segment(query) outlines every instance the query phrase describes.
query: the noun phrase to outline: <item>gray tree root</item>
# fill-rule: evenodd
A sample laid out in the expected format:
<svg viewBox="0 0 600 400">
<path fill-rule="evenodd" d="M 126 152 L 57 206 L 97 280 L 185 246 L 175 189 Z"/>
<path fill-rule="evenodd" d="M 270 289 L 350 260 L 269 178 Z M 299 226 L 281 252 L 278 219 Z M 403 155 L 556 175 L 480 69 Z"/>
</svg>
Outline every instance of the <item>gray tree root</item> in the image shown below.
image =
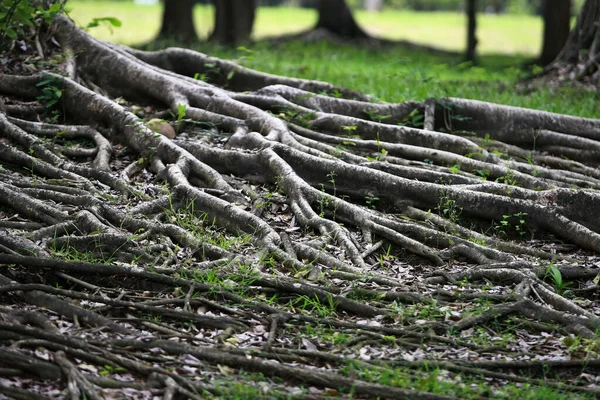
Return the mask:
<svg viewBox="0 0 600 400">
<path fill-rule="evenodd" d="M 53 23 L 58 41 L 75 55 L 62 68 L 63 74 L 0 75 L 0 94 L 7 97 L 0 115 L 0 324 L 3 360 L 1 394 L 26 399 L 18 383 L 24 375 L 35 381 L 38 389 L 30 398 L 49 398 L 57 386 L 73 397 L 102 398 L 124 390 L 140 395 L 198 398 L 237 395 L 242 381 L 252 397 L 317 398 L 336 396 L 426 399 L 486 397 L 485 387 L 503 397 L 511 384 L 569 395 L 596 396 L 599 390 L 580 372 L 598 365 L 598 352 L 593 345 L 600 322 L 595 312 L 600 245 L 600 221 L 593 217 L 600 206 L 598 162 L 600 121 L 454 98 L 392 104 L 373 101 L 372 97 L 324 83 L 268 75 L 184 49 L 143 52 L 96 41 L 62 16 Z M 43 86 L 61 88 L 56 108 L 45 108 Z M 218 66 L 209 83 L 191 78 Z M 424 126 L 407 126 L 408 116 L 423 115 Z M 561 373 L 545 376 L 544 364 Z"/>
</svg>

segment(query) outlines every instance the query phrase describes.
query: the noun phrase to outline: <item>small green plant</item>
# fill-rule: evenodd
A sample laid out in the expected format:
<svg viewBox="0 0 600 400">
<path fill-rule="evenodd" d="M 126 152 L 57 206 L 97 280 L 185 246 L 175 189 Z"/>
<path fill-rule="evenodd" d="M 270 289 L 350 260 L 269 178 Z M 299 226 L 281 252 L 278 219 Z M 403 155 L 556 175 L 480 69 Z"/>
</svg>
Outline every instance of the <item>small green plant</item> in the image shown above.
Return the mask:
<svg viewBox="0 0 600 400">
<path fill-rule="evenodd" d="M 458 163 L 457 163 L 450 167 L 450 169 L 451 173 L 456 174 L 460 172 L 461 165 Z"/>
<path fill-rule="evenodd" d="M 100 376 L 105 376 L 114 373 L 124 372 L 128 371 L 124 368 L 120 367 L 114 367 L 110 365 L 104 365 L 98 372 Z"/>
<path fill-rule="evenodd" d="M 446 218 L 452 222 L 457 223 L 459 219 L 462 212 L 462 208 L 457 206 L 456 201 L 449 197 L 446 190 L 440 190 L 440 196 L 437 208 L 439 216 Z"/>
<path fill-rule="evenodd" d="M 399 122 L 398 121 L 398 125 L 417 128 L 423 128 L 424 124 L 424 115 L 420 113 L 418 109 L 414 109 L 411 113 L 406 116 Z"/>
<path fill-rule="evenodd" d="M 519 212 L 512 214 L 507 214 L 503 215 L 501 220 L 495 225 L 494 229 L 496 230 L 497 234 L 504 237 L 509 236 L 509 234 L 516 234 L 520 237 L 524 237 L 527 232 L 527 223 L 526 218 L 528 214 L 525 212 Z"/>
<path fill-rule="evenodd" d="M 492 139 L 489 133 L 486 133 L 481 143 L 483 147 L 486 147 L 494 143 L 496 141 Z"/>
<path fill-rule="evenodd" d="M 42 94 L 36 98 L 49 112 L 49 116 L 47 116 L 46 121 L 50 123 L 56 123 L 60 117 L 60 111 L 53 107 L 59 102 L 62 97 L 61 80 L 59 78 L 47 75 L 45 79 L 35 85 L 41 88 Z"/>
<path fill-rule="evenodd" d="M 568 292 L 567 288 L 573 285 L 573 282 L 565 282 L 563 278 L 562 274 L 558 268 L 551 262 L 546 268 L 546 272 L 545 277 L 550 279 L 554 285 L 558 294 L 564 295 Z"/>
<path fill-rule="evenodd" d="M 305 112 L 292 109 L 282 108 L 277 116 L 282 119 L 291 122 L 303 127 L 309 127 L 310 122 L 314 117 L 314 113 L 310 112 Z"/>
<path fill-rule="evenodd" d="M 380 115 L 378 110 L 374 109 L 367 109 L 362 111 L 368 116 L 371 121 L 377 122 L 381 122 L 391 117 L 391 115 Z"/>
<path fill-rule="evenodd" d="M 385 161 L 385 160 L 387 156 L 388 152 L 381 144 L 379 133 L 377 131 L 376 140 L 378 154 L 374 157 L 367 156 L 366 158 L 370 161 Z"/>
<path fill-rule="evenodd" d="M 179 132 L 181 128 L 181 124 L 182 120 L 186 117 L 186 111 L 189 105 L 185 104 L 177 104 L 177 114 L 176 118 L 177 128 L 178 132 Z"/>
<path fill-rule="evenodd" d="M 48 76 L 35 86 L 42 88 L 42 95 L 37 97 L 37 100 L 41 102 L 46 108 L 50 108 L 53 106 L 59 101 L 62 96 L 62 90 L 58 86 L 60 79 L 52 76 Z"/>
<path fill-rule="evenodd" d="M 365 196 L 365 202 L 369 208 L 376 209 L 376 202 L 380 200 L 378 197 L 372 196 Z"/>
<path fill-rule="evenodd" d="M 517 181 L 514 172 L 510 170 L 507 170 L 505 175 L 501 176 L 496 179 L 496 182 L 503 183 L 510 186 L 517 186 Z"/>
<path fill-rule="evenodd" d="M 258 53 L 255 51 L 247 48 L 243 46 L 240 46 L 236 49 L 242 53 L 242 55 L 237 58 L 237 62 L 240 63 L 244 61 L 252 61 Z M 232 78 L 228 77 L 228 81 Z"/>
<path fill-rule="evenodd" d="M 378 258 L 379 260 L 379 265 L 382 267 L 388 262 L 392 261 L 396 259 L 396 255 L 391 254 L 392 248 L 391 244 L 388 244 L 386 251 L 383 253 L 379 254 Z"/>
<path fill-rule="evenodd" d="M 178 104 L 177 107 L 177 123 L 179 124 L 183 119 L 186 115 L 187 105 L 185 104 Z"/>
<path fill-rule="evenodd" d="M 122 22 L 118 19 L 114 17 L 101 17 L 97 18 L 93 18 L 88 24 L 85 29 L 87 30 L 93 28 L 103 25 L 108 27 L 112 34 L 112 30 L 113 26 L 118 28 L 122 26 Z"/>
<path fill-rule="evenodd" d="M 333 213 L 333 218 L 335 221 L 335 217 L 337 208 L 337 202 L 333 201 L 337 191 L 336 188 L 335 177 L 338 175 L 333 171 L 327 174 L 328 181 L 332 187 L 333 197 L 328 195 L 325 189 L 325 185 L 321 184 L 321 192 L 323 192 L 323 196 L 316 201 L 319 207 L 319 217 L 325 217 L 325 211 L 329 206 L 332 202 L 334 204 Z"/>
<path fill-rule="evenodd" d="M 467 240 L 475 244 L 485 247 L 487 246 L 486 240 L 482 238 L 468 237 Z"/>
<path fill-rule="evenodd" d="M 291 301 L 290 305 L 293 309 L 297 310 L 301 310 L 309 312 L 314 312 L 321 317 L 329 317 L 336 314 L 336 306 L 334 301 L 332 295 L 328 295 L 327 299 L 325 302 L 321 300 L 317 297 L 312 298 L 306 295 L 299 295 L 295 300 Z"/>
</svg>

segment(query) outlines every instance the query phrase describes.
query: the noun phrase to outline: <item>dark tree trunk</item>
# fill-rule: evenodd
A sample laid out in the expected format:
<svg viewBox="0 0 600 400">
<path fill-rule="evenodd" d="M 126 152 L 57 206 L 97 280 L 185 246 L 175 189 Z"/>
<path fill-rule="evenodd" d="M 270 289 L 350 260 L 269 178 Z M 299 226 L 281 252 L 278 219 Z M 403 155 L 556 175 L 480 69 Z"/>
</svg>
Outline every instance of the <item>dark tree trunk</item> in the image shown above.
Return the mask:
<svg viewBox="0 0 600 400">
<path fill-rule="evenodd" d="M 469 61 L 475 63 L 476 61 L 476 49 L 478 41 L 476 37 L 476 12 L 477 0 L 466 0 L 467 27 L 467 47 L 465 57 L 466 61 Z"/>
<path fill-rule="evenodd" d="M 193 8 L 196 0 L 163 0 L 164 6 L 163 16 L 161 29 L 159 33 L 159 38 L 163 38 L 176 39 L 185 42 L 191 42 L 197 40 L 197 35 L 194 27 L 193 16 Z"/>
<path fill-rule="evenodd" d="M 544 22 L 543 43 L 542 51 L 537 63 L 544 66 L 550 64 L 556 58 L 567 41 L 570 29 L 570 22 L 571 0 L 544 0 L 542 7 L 542 17 Z"/>
<path fill-rule="evenodd" d="M 586 0 L 579 14 L 576 25 L 570 34 L 567 42 L 557 58 L 557 62 L 575 63 L 582 61 L 591 60 L 598 57 L 600 49 L 600 0 Z"/>
<path fill-rule="evenodd" d="M 565 45 L 556 58 L 545 70 L 546 75 L 554 75 L 560 80 L 575 80 L 596 85 L 600 88 L 600 72 L 598 68 L 600 61 L 600 0 L 586 0 L 578 16 L 577 22 L 575 26 L 572 30 Z"/>
<path fill-rule="evenodd" d="M 344 0 L 319 0 L 317 10 L 318 8 L 319 17 L 316 29 L 320 28 L 345 38 L 367 38 L 368 36 L 357 24 L 352 15 L 351 11 Z"/>
<path fill-rule="evenodd" d="M 255 18 L 257 4 L 257 0 L 214 0 L 215 8 L 215 27 L 211 35 L 210 39 L 224 45 L 233 45 L 250 40 L 251 35 Z"/>
</svg>

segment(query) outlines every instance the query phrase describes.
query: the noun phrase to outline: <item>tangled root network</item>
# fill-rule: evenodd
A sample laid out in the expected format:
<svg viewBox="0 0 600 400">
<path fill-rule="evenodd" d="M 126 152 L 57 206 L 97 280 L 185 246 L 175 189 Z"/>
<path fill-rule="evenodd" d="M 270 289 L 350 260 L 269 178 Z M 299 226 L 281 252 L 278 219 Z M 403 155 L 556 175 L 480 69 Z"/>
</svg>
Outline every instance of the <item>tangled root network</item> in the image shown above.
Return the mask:
<svg viewBox="0 0 600 400">
<path fill-rule="evenodd" d="M 598 285 L 600 241 L 600 121 L 455 98 L 385 104 L 367 95 L 325 83 L 270 75 L 182 48 L 145 52 L 97 41 L 61 15 L 52 26 L 64 57 L 54 72 L 0 75 L 0 93 L 5 99 L 0 116 L 0 282 L 1 394 L 16 398 L 225 398 L 357 398 L 436 399 L 462 397 L 531 398 L 594 398 L 598 393 Z"/>
</svg>

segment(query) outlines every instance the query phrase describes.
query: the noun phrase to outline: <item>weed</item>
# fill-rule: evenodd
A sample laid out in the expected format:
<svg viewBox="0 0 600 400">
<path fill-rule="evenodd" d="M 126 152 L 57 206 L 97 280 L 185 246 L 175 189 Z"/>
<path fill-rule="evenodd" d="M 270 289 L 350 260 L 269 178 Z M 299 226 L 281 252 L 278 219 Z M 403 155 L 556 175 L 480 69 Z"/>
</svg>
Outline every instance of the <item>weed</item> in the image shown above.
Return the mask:
<svg viewBox="0 0 600 400">
<path fill-rule="evenodd" d="M 50 116 L 46 120 L 50 123 L 56 123 L 60 116 L 60 112 L 53 108 L 60 100 L 62 96 L 62 90 L 60 87 L 61 79 L 46 75 L 44 80 L 35 85 L 41 88 L 43 94 L 36 98 L 43 106 L 51 112 Z"/>
<path fill-rule="evenodd" d="M 451 173 L 456 174 L 460 172 L 461 165 L 458 163 L 457 163 L 450 167 L 450 169 Z"/>
<path fill-rule="evenodd" d="M 372 196 L 365 196 L 365 202 L 369 208 L 374 209 L 376 209 L 376 202 L 380 200 L 378 197 Z"/>
<path fill-rule="evenodd" d="M 303 127 L 308 128 L 311 120 L 314 118 L 314 113 L 310 112 L 306 112 L 285 108 L 281 108 L 277 116 L 282 119 L 291 122 Z"/>
<path fill-rule="evenodd" d="M 418 128 L 422 129 L 424 125 L 424 115 L 420 113 L 418 109 L 414 109 L 413 111 L 406 116 L 399 122 L 398 121 L 398 125 L 410 127 Z"/>
<path fill-rule="evenodd" d="M 110 374 L 122 372 L 126 372 L 127 371 L 125 368 L 121 367 L 114 367 L 110 365 L 104 365 L 98 372 L 100 376 L 105 376 Z"/>
<path fill-rule="evenodd" d="M 118 19 L 113 17 L 99 17 L 101 18 L 96 17 L 91 20 L 88 24 L 85 29 L 88 30 L 92 28 L 98 27 L 102 25 L 107 26 L 110 32 L 112 33 L 112 28 L 115 27 L 119 28 L 122 26 L 122 22 Z"/>
<path fill-rule="evenodd" d="M 336 315 L 336 307 L 332 295 L 329 295 L 326 302 L 323 302 L 317 297 L 312 298 L 306 295 L 299 295 L 295 299 L 290 301 L 290 306 L 295 310 L 301 310 L 309 312 L 313 312 L 322 317 L 330 317 Z"/>
<path fill-rule="evenodd" d="M 527 223 L 526 218 L 529 213 L 523 212 L 520 212 L 512 214 L 506 214 L 502 216 L 502 220 L 495 224 L 494 228 L 496 232 L 499 236 L 506 237 L 511 234 L 515 234 L 522 238 L 526 235 L 527 231 Z"/>
<path fill-rule="evenodd" d="M 488 179 L 490 173 L 489 170 L 485 169 L 477 169 L 473 171 L 478 175 L 481 176 L 483 180 L 487 180 L 487 177 Z"/>
<path fill-rule="evenodd" d="M 188 106 L 185 104 L 177 104 L 177 120 L 176 120 L 178 128 L 179 129 L 182 120 L 184 119 L 186 115 L 186 111 Z"/>
<path fill-rule="evenodd" d="M 517 186 L 517 181 L 513 171 L 507 169 L 505 175 L 501 176 L 496 179 L 496 182 L 503 183 L 510 186 Z M 510 195 L 510 189 L 507 189 L 507 194 Z"/>
<path fill-rule="evenodd" d="M 550 278 L 556 289 L 557 293 L 562 295 L 569 294 L 567 288 L 573 285 L 573 282 L 565 282 L 561 273 L 559 269 L 551 262 L 546 268 L 545 278 Z"/>
<path fill-rule="evenodd" d="M 460 216 L 462 212 L 462 208 L 457 206 L 456 201 L 449 197 L 446 190 L 440 190 L 440 196 L 437 208 L 439 216 L 446 218 L 454 223 L 458 223 Z"/>
<path fill-rule="evenodd" d="M 375 109 L 366 109 L 362 111 L 368 116 L 369 120 L 376 122 L 382 122 L 387 119 L 388 119 L 392 116 L 390 115 L 383 115 L 379 114 L 379 111 Z"/>
<path fill-rule="evenodd" d="M 324 194 L 317 201 L 319 209 L 319 216 L 324 218 L 325 214 L 325 210 L 329 207 L 332 202 L 334 206 L 333 209 L 333 220 L 335 220 L 337 208 L 337 203 L 334 199 L 337 193 L 335 178 L 338 175 L 333 171 L 327 174 L 328 182 L 332 188 L 333 197 L 328 195 L 325 190 L 325 185 L 321 184 L 321 191 Z"/>
</svg>

